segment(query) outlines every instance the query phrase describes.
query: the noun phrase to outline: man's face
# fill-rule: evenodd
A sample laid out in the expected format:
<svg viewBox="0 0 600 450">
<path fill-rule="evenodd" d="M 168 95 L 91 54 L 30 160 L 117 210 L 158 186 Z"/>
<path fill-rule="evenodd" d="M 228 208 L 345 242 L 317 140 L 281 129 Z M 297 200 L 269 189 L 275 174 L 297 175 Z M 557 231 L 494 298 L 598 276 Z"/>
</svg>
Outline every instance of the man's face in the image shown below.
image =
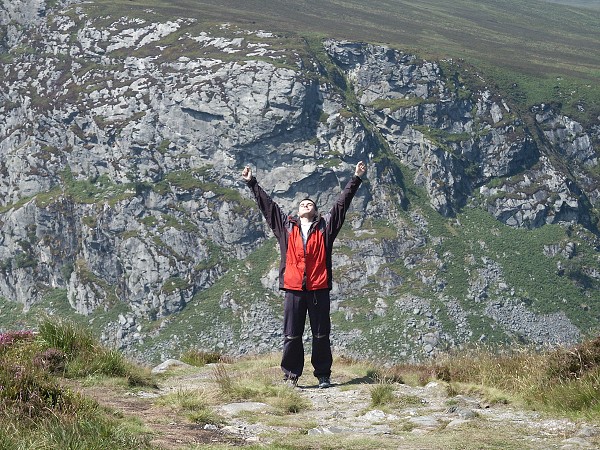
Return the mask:
<svg viewBox="0 0 600 450">
<path fill-rule="evenodd" d="M 316 209 L 314 203 L 308 200 L 304 200 L 300 202 L 298 216 L 301 217 L 305 217 L 311 219 L 316 215 Z"/>
</svg>

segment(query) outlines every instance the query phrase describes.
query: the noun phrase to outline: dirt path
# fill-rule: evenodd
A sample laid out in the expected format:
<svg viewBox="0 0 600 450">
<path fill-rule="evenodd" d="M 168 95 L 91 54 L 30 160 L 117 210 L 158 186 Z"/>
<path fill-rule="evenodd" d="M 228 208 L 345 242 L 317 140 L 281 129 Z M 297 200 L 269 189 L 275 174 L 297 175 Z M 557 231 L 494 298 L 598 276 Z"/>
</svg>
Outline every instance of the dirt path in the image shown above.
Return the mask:
<svg viewBox="0 0 600 450">
<path fill-rule="evenodd" d="M 179 415 L 175 409 L 169 407 L 157 405 L 155 400 L 166 393 L 162 389 L 132 393 L 112 386 L 95 386 L 91 387 L 73 386 L 79 392 L 94 399 L 102 406 L 107 408 L 120 416 L 130 418 L 141 422 L 147 430 L 151 432 L 153 436 L 151 443 L 158 448 L 167 450 L 185 448 L 195 444 L 229 443 L 238 446 L 242 441 L 237 436 L 217 430 L 206 429 L 202 426 L 190 422 Z"/>
</svg>

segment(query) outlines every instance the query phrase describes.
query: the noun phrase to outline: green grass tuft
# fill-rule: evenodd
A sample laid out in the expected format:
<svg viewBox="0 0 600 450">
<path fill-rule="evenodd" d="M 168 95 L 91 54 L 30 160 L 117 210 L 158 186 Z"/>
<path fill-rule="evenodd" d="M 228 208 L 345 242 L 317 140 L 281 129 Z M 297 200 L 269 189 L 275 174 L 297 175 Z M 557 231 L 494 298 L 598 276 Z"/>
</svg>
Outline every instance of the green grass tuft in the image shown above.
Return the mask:
<svg viewBox="0 0 600 450">
<path fill-rule="evenodd" d="M 395 397 L 394 392 L 394 385 L 387 383 L 380 383 L 373 386 L 370 391 L 371 399 L 371 406 L 376 407 L 386 405 L 392 403 Z"/>
<path fill-rule="evenodd" d="M 77 360 L 81 364 L 81 354 L 96 354 L 98 358 L 89 357 L 87 362 L 97 366 L 91 371 L 115 372 L 121 365 L 122 357 L 115 356 L 116 352 L 106 352 L 98 355 L 99 345 L 88 338 L 85 333 L 68 324 L 53 322 L 44 322 L 38 335 L 28 331 L 7 332 L 0 334 L 0 448 L 13 449 L 128 449 L 132 448 L 143 449 L 150 448 L 148 435 L 128 429 L 125 423 L 111 416 L 95 402 L 63 386 L 62 376 L 71 369 L 67 366 Z M 125 376 L 130 376 L 134 371 L 124 371 Z"/>
<path fill-rule="evenodd" d="M 196 367 L 201 367 L 207 364 L 223 362 L 223 356 L 216 352 L 208 352 L 190 349 L 183 353 L 180 358 L 181 361 Z"/>
</svg>

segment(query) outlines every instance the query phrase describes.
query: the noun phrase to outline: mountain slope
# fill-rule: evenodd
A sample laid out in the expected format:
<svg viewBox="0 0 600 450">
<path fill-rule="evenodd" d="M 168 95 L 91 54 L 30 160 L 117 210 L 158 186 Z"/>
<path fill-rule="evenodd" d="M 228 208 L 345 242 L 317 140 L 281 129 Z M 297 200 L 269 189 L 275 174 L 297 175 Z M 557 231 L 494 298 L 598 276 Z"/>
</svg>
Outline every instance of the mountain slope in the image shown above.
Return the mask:
<svg viewBox="0 0 600 450">
<path fill-rule="evenodd" d="M 0 263 L 1 320 L 8 326 L 34 325 L 41 314 L 69 315 L 89 325 L 106 341 L 150 362 L 198 345 L 233 353 L 263 352 L 279 347 L 281 306 L 275 283 L 277 256 L 270 234 L 239 177 L 243 165 L 251 163 L 261 183 L 287 210 L 293 211 L 298 200 L 308 194 L 327 210 L 359 159 L 368 161 L 369 171 L 337 243 L 332 306 L 337 350 L 382 356 L 392 361 L 421 357 L 476 341 L 500 343 L 522 340 L 540 345 L 575 341 L 597 328 L 600 316 L 598 260 L 599 173 L 597 151 L 600 130 L 597 121 L 579 122 L 565 115 L 556 101 L 527 107 L 486 79 L 478 68 L 459 59 L 432 59 L 388 46 L 278 33 L 246 21 L 244 25 L 205 21 L 212 13 L 181 3 L 145 8 L 132 2 L 64 5 L 18 21 L 3 20 L 5 48 L 0 85 L 0 190 L 2 194 Z"/>
</svg>

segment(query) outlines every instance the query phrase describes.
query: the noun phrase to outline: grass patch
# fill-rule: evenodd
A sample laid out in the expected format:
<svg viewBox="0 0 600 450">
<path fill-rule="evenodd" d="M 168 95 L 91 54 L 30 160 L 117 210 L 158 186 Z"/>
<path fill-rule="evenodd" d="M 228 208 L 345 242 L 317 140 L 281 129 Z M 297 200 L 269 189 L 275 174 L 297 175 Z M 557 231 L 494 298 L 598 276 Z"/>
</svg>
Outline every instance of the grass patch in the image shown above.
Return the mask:
<svg viewBox="0 0 600 450">
<path fill-rule="evenodd" d="M 191 287 L 190 283 L 179 277 L 171 277 L 165 281 L 161 289 L 162 292 L 166 294 L 172 294 L 178 291 L 185 290 Z"/>
<path fill-rule="evenodd" d="M 63 173 L 64 193 L 76 203 L 91 204 L 104 202 L 113 205 L 121 201 L 136 195 L 135 184 L 133 183 L 118 184 L 113 182 L 107 175 L 103 175 L 93 178 L 82 180 L 76 179 L 68 167 Z"/>
<path fill-rule="evenodd" d="M 223 357 L 220 353 L 214 352 L 209 352 L 191 349 L 183 353 L 180 358 L 181 361 L 188 364 L 193 366 L 200 367 L 204 366 L 207 364 L 223 362 Z"/>
<path fill-rule="evenodd" d="M 532 408 L 565 414 L 597 418 L 600 410 L 600 338 L 595 338 L 570 348 L 564 347 L 538 352 L 526 347 L 500 353 L 481 348 L 447 356 L 435 365 L 435 369 L 441 379 L 450 383 L 454 391 L 475 392 L 486 397 L 490 403 L 515 403 L 528 406 Z"/>
<path fill-rule="evenodd" d="M 235 401 L 244 400 L 248 400 L 264 402 L 275 408 L 279 414 L 295 414 L 307 409 L 310 404 L 294 389 L 282 384 L 276 384 L 273 380 L 273 375 L 270 371 L 260 370 L 241 370 L 231 373 L 229 368 L 222 364 L 219 364 L 213 368 L 213 379 L 218 386 L 222 396 L 226 399 Z"/>
<path fill-rule="evenodd" d="M 432 367 L 426 364 L 398 364 L 378 370 L 376 376 L 377 379 L 389 382 L 401 383 L 413 386 L 424 386 L 429 382 L 440 378 L 440 374 L 433 370 Z"/>
<path fill-rule="evenodd" d="M 57 352 L 64 362 L 63 375 L 67 377 L 76 378 L 85 377 L 91 375 L 101 375 L 125 378 L 130 386 L 155 386 L 148 370 L 133 364 L 126 360 L 122 353 L 99 345 L 89 332 L 71 323 L 48 319 L 41 323 L 39 327 L 38 338 L 44 346 Z"/>
<path fill-rule="evenodd" d="M 43 323 L 39 335 L 25 330 L 0 334 L 0 421 L 0 447 L 5 448 L 33 448 L 110 449 L 150 448 L 148 435 L 137 427 L 111 416 L 95 402 L 63 386 L 61 382 L 63 376 L 70 371 L 69 365 L 84 353 L 92 352 L 99 356 L 99 360 L 104 361 L 104 355 L 98 355 L 99 345 L 89 339 L 83 334 L 64 324 L 53 326 Z M 104 366 L 104 362 L 98 362 L 96 366 Z M 112 366 L 109 371 L 114 372 Z"/>
<path fill-rule="evenodd" d="M 371 398 L 371 406 L 376 407 L 380 406 L 387 405 L 393 402 L 395 398 L 394 391 L 394 385 L 387 383 L 381 383 L 372 387 L 370 392 Z"/>
<path fill-rule="evenodd" d="M 214 395 L 206 391 L 198 389 L 179 389 L 175 392 L 161 397 L 155 402 L 159 405 L 165 405 L 173 408 L 190 421 L 199 425 L 204 425 L 208 424 L 219 425 L 223 424 L 224 420 L 220 415 L 213 411 L 212 406 L 215 402 Z"/>
</svg>

